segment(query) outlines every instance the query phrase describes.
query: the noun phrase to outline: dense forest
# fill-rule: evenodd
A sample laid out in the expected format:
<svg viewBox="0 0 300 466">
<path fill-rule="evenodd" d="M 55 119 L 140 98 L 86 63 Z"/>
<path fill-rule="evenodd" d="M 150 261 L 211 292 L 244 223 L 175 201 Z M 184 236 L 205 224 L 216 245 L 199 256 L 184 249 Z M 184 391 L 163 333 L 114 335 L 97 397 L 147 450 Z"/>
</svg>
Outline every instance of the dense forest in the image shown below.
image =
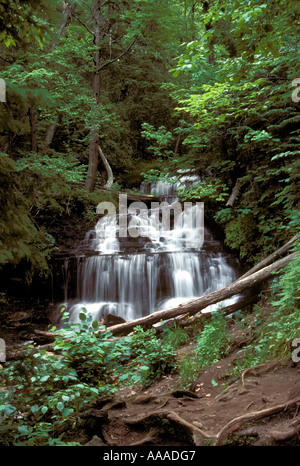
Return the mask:
<svg viewBox="0 0 300 466">
<path fill-rule="evenodd" d="M 30 287 L 48 280 L 56 257 L 68 253 L 97 219 L 96 206 L 103 201 L 113 202 L 118 207 L 119 192 L 138 194 L 141 183 L 168 179 L 190 169 L 201 177 L 201 183 L 180 190 L 180 199 L 204 202 L 206 220 L 219 234 L 228 250 L 237 257 L 245 269 L 253 267 L 299 234 L 300 220 L 298 186 L 299 178 L 300 132 L 299 3 L 287 0 L 77 0 L 66 2 L 59 0 L 0 0 L 0 158 L 1 196 L 0 240 L 1 312 L 14 301 L 14 286 L 18 286 L 26 299 Z M 61 434 L 76 424 L 75 415 L 96 397 L 110 395 L 118 383 L 154 381 L 148 373 L 161 375 L 174 363 L 170 345 L 161 346 L 152 330 L 139 329 L 132 337 L 112 343 L 91 330 L 100 329 L 83 314 L 86 332 L 70 330 L 68 343 L 58 331 L 55 347 L 62 352 L 63 358 L 44 353 L 34 359 L 29 350 L 25 358 L 4 370 L 2 385 L 11 386 L 9 398 L 1 391 L 0 411 L 6 420 L 0 430 L 0 444 L 72 444 L 73 436 Z M 273 322 L 261 330 L 255 355 L 248 349 L 248 365 L 261 363 L 267 356 L 275 358 L 287 354 L 286 343 L 299 335 L 299 255 L 266 284 L 264 304 L 272 307 Z M 146 361 L 135 376 L 132 353 Z M 96 350 L 100 344 L 103 367 L 96 373 Z M 19 390 L 25 395 L 27 408 L 20 408 Z M 26 389 L 26 377 L 31 378 L 32 388 Z M 213 324 L 222 334 L 223 322 Z M 299 241 L 295 241 L 291 252 L 299 250 Z M 161 359 L 153 361 L 159 349 Z"/>
</svg>

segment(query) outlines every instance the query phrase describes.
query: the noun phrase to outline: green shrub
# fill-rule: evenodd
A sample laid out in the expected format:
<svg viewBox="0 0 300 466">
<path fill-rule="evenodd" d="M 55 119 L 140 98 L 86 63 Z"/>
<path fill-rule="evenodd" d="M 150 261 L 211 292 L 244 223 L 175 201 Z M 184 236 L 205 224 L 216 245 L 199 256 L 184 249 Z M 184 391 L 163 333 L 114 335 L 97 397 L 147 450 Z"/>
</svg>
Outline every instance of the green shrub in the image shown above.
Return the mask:
<svg viewBox="0 0 300 466">
<path fill-rule="evenodd" d="M 147 386 L 159 378 L 165 373 L 176 367 L 176 355 L 171 345 L 162 343 L 162 341 L 156 335 L 155 329 L 144 330 L 139 326 L 134 328 L 135 332 L 131 337 L 131 342 L 132 360 L 129 367 L 128 376 L 128 380 L 132 383 L 141 383 Z M 130 370 L 132 371 L 130 375 Z"/>
<path fill-rule="evenodd" d="M 240 358 L 236 365 L 236 372 L 268 361 L 277 360 L 289 360 L 291 357 L 291 342 L 294 338 L 298 338 L 300 334 L 299 284 L 300 268 L 300 254 L 282 271 L 278 272 L 271 284 L 271 295 L 268 299 L 270 313 L 267 318 L 262 319 L 261 312 L 266 303 L 256 306 L 256 310 L 253 316 L 254 320 L 258 318 L 258 325 L 253 326 L 249 326 L 252 336 L 251 344 L 246 346 L 239 352 Z M 295 246 L 294 250 L 299 250 L 299 243 Z"/>
<path fill-rule="evenodd" d="M 201 367 L 194 353 L 193 355 L 188 355 L 186 356 L 180 361 L 179 366 L 179 374 L 180 384 L 181 388 L 188 389 L 191 384 L 196 378 L 198 374 L 201 369 Z"/>
<path fill-rule="evenodd" d="M 212 314 L 210 322 L 206 323 L 200 335 L 196 339 L 196 344 L 193 355 L 188 355 L 181 360 L 179 364 L 179 375 L 181 387 L 186 389 L 195 379 L 200 371 L 215 363 L 227 354 L 229 346 L 229 341 L 226 318 L 221 312 L 216 312 Z"/>
<path fill-rule="evenodd" d="M 163 330 L 163 335 L 162 337 L 164 344 L 169 345 L 175 350 L 180 348 L 182 345 L 187 343 L 189 339 L 189 336 L 186 330 L 176 325 L 174 327 Z"/>
<path fill-rule="evenodd" d="M 141 383 L 147 386 L 175 366 L 175 354 L 170 345 L 163 344 L 156 335 L 154 329 L 144 331 L 137 326 L 133 335 L 116 340 L 110 331 L 98 324 L 84 308 L 80 314 L 80 323 L 65 323 L 61 330 L 52 327 L 55 338 L 53 346 L 54 354 L 41 350 L 36 350 L 31 346 L 24 350 L 23 357 L 16 361 L 7 363 L 0 371 L 0 384 L 4 389 L 0 391 L 0 445 L 69 445 L 73 444 L 64 433 L 77 428 L 80 423 L 80 411 L 98 398 L 114 393 L 122 383 Z M 68 321 L 68 314 L 64 313 L 63 320 Z"/>
<path fill-rule="evenodd" d="M 0 384 L 6 389 L 0 392 L 0 415 L 1 419 L 0 438 L 0 444 L 9 445 L 46 445 L 70 443 L 61 439 L 66 426 L 75 428 L 80 419 L 80 411 L 88 404 L 97 398 L 113 393 L 116 389 L 112 384 L 113 378 L 112 373 L 115 361 L 119 356 L 112 351 L 113 340 L 107 340 L 112 335 L 103 328 L 83 311 L 80 324 L 68 324 L 62 330 L 56 331 L 53 347 L 57 354 L 49 353 L 44 350 L 36 350 L 31 346 L 24 350 L 23 357 L 19 360 L 7 363 L 0 372 Z"/>
<path fill-rule="evenodd" d="M 195 349 L 195 353 L 200 367 L 203 368 L 213 364 L 226 355 L 229 345 L 229 340 L 227 328 L 227 323 L 225 317 L 219 312 L 212 313 L 211 321 L 206 324 L 201 334 L 197 339 L 197 343 Z"/>
</svg>

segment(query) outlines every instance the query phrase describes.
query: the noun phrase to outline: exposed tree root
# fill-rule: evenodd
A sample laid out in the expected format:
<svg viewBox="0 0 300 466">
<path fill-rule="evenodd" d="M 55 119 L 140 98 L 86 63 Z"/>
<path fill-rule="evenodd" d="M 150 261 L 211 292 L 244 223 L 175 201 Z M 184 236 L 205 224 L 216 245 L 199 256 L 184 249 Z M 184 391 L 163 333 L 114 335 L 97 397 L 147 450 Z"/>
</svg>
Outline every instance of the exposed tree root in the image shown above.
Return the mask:
<svg viewBox="0 0 300 466">
<path fill-rule="evenodd" d="M 244 389 L 245 381 L 245 376 L 251 372 L 255 372 L 254 373 L 258 370 L 262 368 L 264 368 L 265 369 L 261 372 L 264 373 L 265 373 L 271 370 L 279 364 L 280 364 L 281 360 L 279 360 L 272 362 L 268 362 L 257 365 L 246 369 L 242 372 L 241 377 L 242 386 Z"/>
<path fill-rule="evenodd" d="M 157 430 L 153 430 L 155 431 L 151 432 L 145 436 L 145 437 L 138 441 L 130 444 L 127 446 L 141 446 L 152 445 L 156 443 L 159 437 L 159 431 Z"/>
<path fill-rule="evenodd" d="M 139 418 L 127 419 L 126 424 L 132 427 L 141 428 L 146 428 L 154 425 L 156 426 L 160 425 L 165 431 L 169 432 L 174 429 L 182 433 L 182 432 L 188 437 L 191 444 L 199 444 L 195 438 L 195 434 L 199 434 L 203 440 L 206 439 L 211 439 L 215 437 L 213 435 L 201 429 L 195 425 L 190 423 L 181 417 L 174 411 L 160 410 Z M 170 421 L 171 425 L 165 425 L 165 420 Z"/>
<path fill-rule="evenodd" d="M 195 432 L 199 433 L 203 438 L 210 439 L 214 437 L 214 436 L 201 429 L 195 425 L 190 423 L 186 421 L 175 412 L 171 411 L 167 414 L 166 418 L 170 420 L 189 430 L 192 434 Z"/>
<path fill-rule="evenodd" d="M 300 395 L 294 399 L 276 406 L 259 411 L 250 412 L 236 418 L 235 418 L 225 425 L 217 435 L 214 444 L 216 446 L 221 446 L 224 442 L 227 437 L 232 433 L 238 430 L 245 422 L 254 421 L 266 417 L 270 416 L 281 411 L 283 411 L 291 407 L 300 403 Z M 292 426 L 292 429 L 282 434 L 283 438 L 287 434 L 289 439 L 294 430 L 295 434 L 300 431 L 300 424 L 297 423 L 296 426 Z M 273 432 L 274 436 L 276 436 L 276 432 Z"/>
</svg>

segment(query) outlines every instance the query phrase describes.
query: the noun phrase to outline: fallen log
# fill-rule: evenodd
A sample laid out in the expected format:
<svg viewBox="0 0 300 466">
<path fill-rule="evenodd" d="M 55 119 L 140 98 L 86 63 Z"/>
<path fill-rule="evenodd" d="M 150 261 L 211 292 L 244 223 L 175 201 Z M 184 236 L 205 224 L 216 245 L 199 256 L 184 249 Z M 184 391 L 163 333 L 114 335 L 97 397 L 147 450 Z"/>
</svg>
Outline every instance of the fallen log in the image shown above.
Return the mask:
<svg viewBox="0 0 300 466">
<path fill-rule="evenodd" d="M 112 335 L 125 335 L 131 332 L 136 326 L 149 327 L 158 322 L 174 318 L 184 314 L 190 316 L 194 315 L 210 305 L 217 303 L 240 293 L 250 289 L 259 283 L 270 277 L 272 273 L 276 272 L 288 265 L 298 254 L 295 252 L 256 272 L 245 278 L 239 279 L 230 285 L 219 290 L 213 292 L 170 309 L 155 312 L 147 316 L 124 323 L 113 326 L 108 329 L 114 334 Z"/>
<path fill-rule="evenodd" d="M 298 234 L 290 240 L 280 248 L 268 256 L 240 277 L 239 276 L 239 280 L 245 278 L 258 271 L 274 262 L 274 260 L 276 260 L 287 252 L 289 251 L 299 238 Z"/>
<path fill-rule="evenodd" d="M 221 307 L 220 310 L 222 310 L 222 314 L 226 316 L 231 314 L 257 302 L 259 298 L 258 294 L 255 294 L 248 296 L 241 299 L 235 303 L 224 307 Z M 190 318 L 188 318 L 184 315 L 174 319 L 176 323 L 180 326 L 184 326 L 189 325 L 189 324 L 195 322 L 198 317 L 199 316 L 194 316 Z M 206 313 L 205 314 L 206 317 L 210 316 L 214 311 Z"/>
<path fill-rule="evenodd" d="M 157 195 L 149 194 L 134 193 L 128 192 L 123 192 L 117 191 L 113 189 L 101 188 L 101 187 L 96 189 L 101 192 L 109 192 L 113 194 L 118 195 L 122 194 L 127 196 L 127 200 L 129 201 L 150 202 L 158 202 L 161 200 L 161 196 Z"/>
</svg>

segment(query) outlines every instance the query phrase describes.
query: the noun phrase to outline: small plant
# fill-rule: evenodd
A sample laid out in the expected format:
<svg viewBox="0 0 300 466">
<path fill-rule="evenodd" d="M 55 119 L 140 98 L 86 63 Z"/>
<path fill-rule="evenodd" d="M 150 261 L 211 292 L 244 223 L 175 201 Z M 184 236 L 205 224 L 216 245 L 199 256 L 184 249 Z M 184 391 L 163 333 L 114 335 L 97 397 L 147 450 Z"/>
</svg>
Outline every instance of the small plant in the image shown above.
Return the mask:
<svg viewBox="0 0 300 466">
<path fill-rule="evenodd" d="M 226 355 L 229 345 L 229 340 L 226 320 L 222 313 L 216 312 L 212 314 L 211 322 L 206 324 L 200 336 L 197 340 L 195 351 L 200 367 L 204 368 L 215 363 L 216 362 Z"/>
<path fill-rule="evenodd" d="M 229 340 L 226 320 L 222 313 L 216 311 L 212 316 L 211 321 L 205 325 L 200 335 L 196 339 L 197 342 L 194 350 L 194 354 L 186 356 L 180 361 L 179 368 L 179 373 L 180 383 L 182 388 L 188 388 L 198 375 L 200 371 L 220 360 L 227 353 L 229 346 Z"/>
<path fill-rule="evenodd" d="M 180 361 L 179 366 L 179 374 L 180 384 L 181 388 L 186 389 L 188 389 L 193 381 L 194 381 L 198 374 L 201 369 L 201 367 L 197 358 L 195 355 L 187 355 Z"/>
<path fill-rule="evenodd" d="M 171 369 L 176 367 L 175 353 L 171 345 L 162 342 L 156 335 L 154 329 L 144 330 L 139 326 L 135 327 L 135 332 L 131 337 L 131 343 L 132 359 L 130 366 L 132 373 L 129 377 L 129 380 L 134 383 L 142 383 L 146 386 L 150 385 L 153 381 L 158 379 L 165 373 L 170 372 Z"/>
<path fill-rule="evenodd" d="M 141 134 L 147 141 L 151 141 L 153 143 L 148 148 L 149 151 L 153 153 L 157 157 L 168 157 L 173 155 L 173 151 L 169 149 L 169 147 L 173 140 L 173 136 L 171 132 L 167 131 L 163 125 L 156 130 L 154 126 L 147 123 L 142 123 L 142 130 Z"/>
<path fill-rule="evenodd" d="M 174 350 L 178 349 L 189 341 L 189 336 L 185 329 L 180 328 L 176 324 L 173 328 L 169 328 L 165 330 L 163 330 L 163 342 L 166 344 L 171 346 Z"/>
<path fill-rule="evenodd" d="M 300 257 L 299 255 L 280 273 L 279 278 L 275 277 L 271 286 L 271 298 L 270 296 L 271 310 L 270 314 L 267 318 L 263 319 L 260 308 L 256 308 L 256 312 L 253 317 L 254 323 L 251 327 L 252 335 L 252 340 L 251 345 L 246 346 L 240 353 L 241 357 L 236 364 L 236 373 L 246 368 L 252 367 L 263 362 L 282 359 L 290 359 L 291 353 L 290 342 L 300 335 L 300 320 L 299 303 L 298 282 L 296 278 L 299 276 L 300 266 Z"/>
</svg>

